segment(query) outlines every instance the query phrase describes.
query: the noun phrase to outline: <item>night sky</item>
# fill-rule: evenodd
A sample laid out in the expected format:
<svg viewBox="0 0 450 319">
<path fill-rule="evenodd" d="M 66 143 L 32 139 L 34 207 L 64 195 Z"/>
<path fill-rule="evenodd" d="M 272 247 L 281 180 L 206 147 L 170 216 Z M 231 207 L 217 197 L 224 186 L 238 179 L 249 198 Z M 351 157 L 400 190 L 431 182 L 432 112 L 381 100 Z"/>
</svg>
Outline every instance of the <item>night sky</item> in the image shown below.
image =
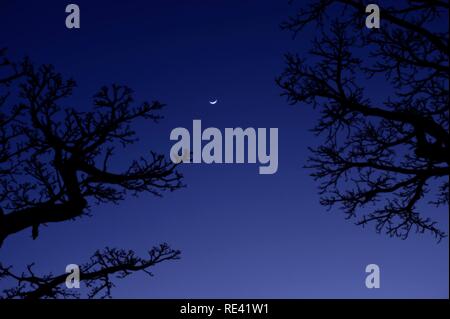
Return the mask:
<svg viewBox="0 0 450 319">
<path fill-rule="evenodd" d="M 36 262 L 36 271 L 62 273 L 68 263 L 84 263 L 95 250 L 108 246 L 132 249 L 141 256 L 154 245 L 164 241 L 183 252 L 180 260 L 156 265 L 153 279 L 141 273 L 116 281 L 113 297 L 121 298 L 449 298 L 449 268 L 448 237 L 438 244 L 433 236 L 412 233 L 406 241 L 376 233 L 373 226 L 357 227 L 337 207 L 329 211 L 320 205 L 317 184 L 304 167 L 309 153 L 308 148 L 321 142 L 310 131 L 318 115 L 309 107 L 288 105 L 274 79 L 284 70 L 283 54 L 287 52 L 307 52 L 315 30 L 310 28 L 293 40 L 292 34 L 280 29 L 280 23 L 295 12 L 300 2 L 291 5 L 284 1 L 201 0 L 127 1 L 75 1 L 81 8 L 81 30 L 65 29 L 65 1 L 4 1 L 0 2 L 0 47 L 7 47 L 10 57 L 18 59 L 28 55 L 35 64 L 50 63 L 67 78 L 73 77 L 78 85 L 72 98 L 65 101 L 66 105 L 85 110 L 91 109 L 92 96 L 102 85 L 116 83 L 125 84 L 134 89 L 136 101 L 158 100 L 168 105 L 162 112 L 165 118 L 158 124 L 139 121 L 135 127 L 141 141 L 116 154 L 113 169 L 126 169 L 130 161 L 153 150 L 168 155 L 173 142 L 168 139 L 172 128 L 185 127 L 192 131 L 192 119 L 201 119 L 203 127 L 279 128 L 279 171 L 272 175 L 258 175 L 258 164 L 187 164 L 180 167 L 186 187 L 158 198 L 149 194 L 129 198 L 118 205 L 103 205 L 92 208 L 92 216 L 42 227 L 38 240 L 31 240 L 31 229 L 8 237 L 0 251 L 0 260 L 20 272 L 27 263 Z M 365 266 L 373 262 L 381 267 L 381 289 L 365 288 Z M 423 207 L 448 232 L 448 208 Z M 380 81 L 368 91 L 381 92 L 389 89 Z M 219 103 L 212 105 L 208 102 L 216 99 Z"/>
</svg>

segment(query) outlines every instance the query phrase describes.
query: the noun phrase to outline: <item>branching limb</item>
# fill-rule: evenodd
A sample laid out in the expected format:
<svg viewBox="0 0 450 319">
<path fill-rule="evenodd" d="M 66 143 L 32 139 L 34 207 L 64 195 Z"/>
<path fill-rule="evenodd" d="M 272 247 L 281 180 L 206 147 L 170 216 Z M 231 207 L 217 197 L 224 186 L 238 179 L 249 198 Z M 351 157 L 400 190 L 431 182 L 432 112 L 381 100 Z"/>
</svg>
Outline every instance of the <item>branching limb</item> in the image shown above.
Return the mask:
<svg viewBox="0 0 450 319">
<path fill-rule="evenodd" d="M 140 271 L 152 276 L 151 268 L 158 264 L 167 261 L 180 259 L 180 251 L 171 249 L 167 244 L 162 244 L 157 247 L 153 247 L 148 253 L 148 258 L 137 257 L 132 250 L 127 250 L 112 248 L 106 248 L 101 251 L 96 251 L 87 263 L 80 265 L 80 283 L 88 288 L 87 298 L 111 298 L 111 291 L 114 286 L 112 278 L 123 278 Z M 3 289 L 3 298 L 34 299 L 78 298 L 82 296 L 75 288 L 68 289 L 65 284 L 68 274 L 55 275 L 51 274 L 42 276 L 37 276 L 33 270 L 34 263 L 28 266 L 26 272 L 19 274 L 14 273 L 11 267 L 6 267 L 0 264 L 0 280 L 15 282 L 15 287 Z"/>
</svg>

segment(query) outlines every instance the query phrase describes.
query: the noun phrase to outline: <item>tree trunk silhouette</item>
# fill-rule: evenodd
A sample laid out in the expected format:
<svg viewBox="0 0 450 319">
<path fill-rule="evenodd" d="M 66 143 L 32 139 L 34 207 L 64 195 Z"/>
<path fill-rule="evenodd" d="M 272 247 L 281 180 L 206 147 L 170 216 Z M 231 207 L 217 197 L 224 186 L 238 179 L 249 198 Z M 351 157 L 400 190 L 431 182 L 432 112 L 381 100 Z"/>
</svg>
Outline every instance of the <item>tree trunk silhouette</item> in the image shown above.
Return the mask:
<svg viewBox="0 0 450 319">
<path fill-rule="evenodd" d="M 109 202 L 116 203 L 126 199 L 127 194 L 135 195 L 146 192 L 160 197 L 164 191 L 172 191 L 183 187 L 181 174 L 176 171 L 176 164 L 166 160 L 164 156 L 153 152 L 148 156 L 133 160 L 121 173 L 110 169 L 110 163 L 116 148 L 123 148 L 139 140 L 130 126 L 139 119 L 157 122 L 163 117 L 158 112 L 165 106 L 158 101 L 146 102 L 134 107 L 133 91 L 126 86 L 114 84 L 109 87 L 102 87 L 94 97 L 92 110 L 83 112 L 71 107 L 62 107 L 63 100 L 71 96 L 76 85 L 74 81 L 65 79 L 50 65 L 34 66 L 26 58 L 20 63 L 15 63 L 6 58 L 6 50 L 0 52 L 0 166 L 0 247 L 5 239 L 18 232 L 31 228 L 32 239 L 38 238 L 41 225 L 72 220 L 91 214 L 96 205 Z M 160 262 L 179 258 L 179 252 L 164 244 L 152 250 L 148 260 L 135 257 L 134 253 L 123 250 L 109 249 L 96 253 L 93 258 L 108 260 L 98 272 L 88 272 L 83 274 L 85 280 L 92 286 L 95 280 L 106 280 L 110 274 L 117 273 L 124 275 L 137 270 L 144 270 Z M 0 269 L 0 277 L 14 278 L 18 283 L 17 287 L 6 291 L 6 297 L 50 297 L 72 295 L 59 286 L 64 275 L 37 277 L 28 267 L 29 276 L 18 276 L 13 274 L 4 264 Z M 109 297 L 111 285 L 108 280 L 100 290 L 106 289 Z M 84 269 L 92 269 L 92 262 Z"/>
</svg>

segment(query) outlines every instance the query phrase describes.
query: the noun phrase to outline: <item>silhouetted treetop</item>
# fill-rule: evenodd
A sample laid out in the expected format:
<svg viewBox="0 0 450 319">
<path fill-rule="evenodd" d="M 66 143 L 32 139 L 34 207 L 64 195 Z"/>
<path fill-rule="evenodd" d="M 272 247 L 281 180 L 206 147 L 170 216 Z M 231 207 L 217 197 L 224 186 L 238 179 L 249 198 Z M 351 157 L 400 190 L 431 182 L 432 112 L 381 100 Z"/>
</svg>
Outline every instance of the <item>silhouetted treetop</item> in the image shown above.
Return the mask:
<svg viewBox="0 0 450 319">
<path fill-rule="evenodd" d="M 132 123 L 140 119 L 156 122 L 162 118 L 159 112 L 164 105 L 157 101 L 143 103 L 136 106 L 133 100 L 133 91 L 126 86 L 114 84 L 108 87 L 103 87 L 94 95 L 92 110 L 83 112 L 76 108 L 63 106 L 65 100 L 71 96 L 76 85 L 72 79 L 65 79 L 50 65 L 34 67 L 27 60 L 18 66 L 6 60 L 0 68 L 8 68 L 5 78 L 0 78 L 0 113 L 1 150 L 0 159 L 0 245 L 7 236 L 30 227 L 34 239 L 38 236 L 39 225 L 69 220 L 86 215 L 89 207 L 96 203 L 117 202 L 123 200 L 128 193 L 136 195 L 145 191 L 160 196 L 163 191 L 172 191 L 182 187 L 181 181 L 182 175 L 176 171 L 176 165 L 166 160 L 164 156 L 151 152 L 133 161 L 121 171 L 112 170 L 110 164 L 118 147 L 124 147 L 137 141 L 136 133 L 132 128 Z M 6 100 L 8 96 L 18 92 L 19 98 Z M 10 87 L 11 83 L 17 85 L 15 90 Z"/>
<path fill-rule="evenodd" d="M 276 81 L 291 104 L 303 103 L 312 105 L 320 111 L 320 118 L 314 129 L 315 133 L 324 137 L 324 144 L 314 149 L 308 166 L 314 170 L 313 176 L 320 181 L 321 204 L 329 206 L 339 205 L 349 217 L 359 216 L 358 224 L 375 223 L 377 231 L 386 231 L 389 235 L 406 238 L 412 229 L 421 232 L 429 231 L 439 239 L 447 235 L 437 227 L 429 212 L 419 211 L 419 203 L 448 206 L 449 196 L 450 151 L 449 128 L 449 33 L 448 29 L 449 3 L 444 1 L 399 1 L 391 5 L 380 5 L 381 15 L 381 29 L 366 29 L 365 24 L 365 2 L 356 0 L 322 0 L 312 2 L 283 24 L 282 28 L 298 33 L 311 24 L 319 29 L 319 35 L 314 39 L 309 55 L 286 54 L 286 69 Z"/>
</svg>

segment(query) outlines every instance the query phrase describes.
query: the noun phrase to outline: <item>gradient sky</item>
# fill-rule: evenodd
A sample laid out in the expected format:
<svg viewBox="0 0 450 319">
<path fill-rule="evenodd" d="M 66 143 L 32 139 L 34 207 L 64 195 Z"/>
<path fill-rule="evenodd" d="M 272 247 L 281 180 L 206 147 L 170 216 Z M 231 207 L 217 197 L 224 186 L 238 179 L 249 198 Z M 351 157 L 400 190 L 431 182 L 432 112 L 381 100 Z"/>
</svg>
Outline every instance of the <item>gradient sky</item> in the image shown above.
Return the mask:
<svg viewBox="0 0 450 319">
<path fill-rule="evenodd" d="M 126 168 L 130 160 L 154 150 L 168 155 L 172 143 L 169 139 L 170 130 L 181 125 L 191 130 L 192 119 L 201 119 L 203 127 L 279 127 L 279 169 L 275 175 L 258 175 L 258 165 L 193 164 L 181 166 L 187 188 L 157 198 L 149 194 L 129 198 L 119 204 L 94 207 L 92 217 L 42 227 L 38 241 L 31 240 L 31 229 L 9 237 L 0 250 L 0 260 L 20 272 L 27 263 L 35 262 L 37 271 L 62 273 L 68 263 L 84 263 L 95 250 L 106 246 L 132 249 L 142 256 L 151 245 L 165 242 L 182 251 L 182 260 L 157 265 L 153 270 L 155 277 L 137 274 L 117 282 L 112 296 L 120 298 L 404 298 L 449 298 L 449 268 L 448 237 L 438 244 L 432 236 L 412 234 L 406 241 L 375 233 L 373 226 L 357 227 L 336 208 L 330 211 L 320 206 L 316 185 L 303 166 L 308 155 L 307 147 L 319 142 L 309 131 L 317 117 L 308 107 L 288 106 L 273 79 L 283 70 L 283 54 L 289 51 L 305 52 L 314 33 L 312 29 L 293 40 L 291 34 L 280 30 L 279 24 L 296 10 L 299 4 L 290 5 L 285 1 L 202 0 L 118 1 L 72 1 L 81 7 L 81 30 L 67 30 L 65 24 L 65 1 L 12 1 L 0 0 L 0 47 L 9 47 L 9 56 L 18 58 L 27 55 L 36 63 L 51 63 L 64 75 L 75 79 L 79 86 L 67 104 L 87 111 L 91 106 L 91 97 L 102 85 L 114 83 L 126 84 L 135 90 L 137 101 L 158 100 L 167 104 L 162 122 L 156 125 L 138 121 L 136 128 L 142 140 L 116 156 L 114 169 Z M 365 288 L 365 265 L 377 263 L 381 269 L 381 289 Z M 424 206 L 424 210 L 440 222 L 442 228 L 448 232 L 448 207 L 438 208 Z M 387 89 L 382 82 L 373 84 L 373 93 Z M 216 105 L 208 104 L 213 99 L 220 100 Z"/>
</svg>

